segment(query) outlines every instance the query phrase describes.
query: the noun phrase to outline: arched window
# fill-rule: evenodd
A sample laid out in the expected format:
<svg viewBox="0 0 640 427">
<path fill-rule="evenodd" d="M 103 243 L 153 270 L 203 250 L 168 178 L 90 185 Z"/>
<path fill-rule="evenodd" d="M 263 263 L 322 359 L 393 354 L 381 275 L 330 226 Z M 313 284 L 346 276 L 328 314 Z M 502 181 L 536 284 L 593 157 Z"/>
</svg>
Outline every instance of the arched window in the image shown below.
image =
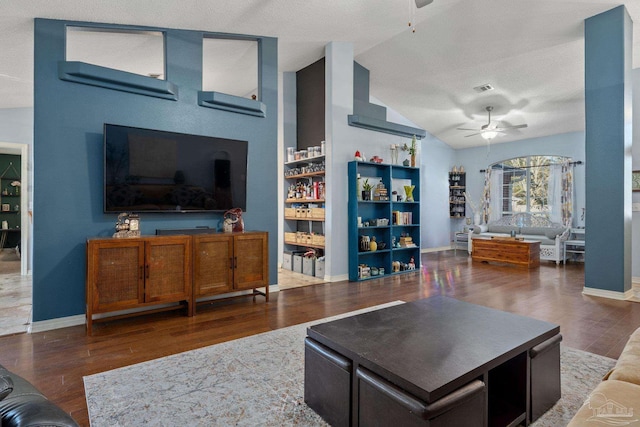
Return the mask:
<svg viewBox="0 0 640 427">
<path fill-rule="evenodd" d="M 563 188 L 561 166 L 572 159 L 562 156 L 533 155 L 515 158 L 498 162 L 490 166 L 491 172 L 491 218 L 496 219 L 505 216 L 523 212 L 538 216 L 543 216 L 552 220 L 563 208 L 562 192 Z"/>
</svg>

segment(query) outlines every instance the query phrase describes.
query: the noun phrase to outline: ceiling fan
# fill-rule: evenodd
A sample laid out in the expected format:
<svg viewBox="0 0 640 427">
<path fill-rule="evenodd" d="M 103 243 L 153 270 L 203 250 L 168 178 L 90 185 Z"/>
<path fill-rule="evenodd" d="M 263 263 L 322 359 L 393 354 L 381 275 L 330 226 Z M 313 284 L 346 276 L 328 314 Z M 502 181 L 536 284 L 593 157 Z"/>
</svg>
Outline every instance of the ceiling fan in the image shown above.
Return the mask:
<svg viewBox="0 0 640 427">
<path fill-rule="evenodd" d="M 492 124 L 491 119 L 491 111 L 493 111 L 493 106 L 488 106 L 484 108 L 488 113 L 488 122 L 479 129 L 463 128 L 457 128 L 458 130 L 475 131 L 475 132 L 464 137 L 469 137 L 477 135 L 481 135 L 485 140 L 491 140 L 499 134 L 503 134 L 507 131 L 512 129 L 525 128 L 529 125 L 525 124 L 505 126 L 498 126 L 498 122 Z"/>
</svg>

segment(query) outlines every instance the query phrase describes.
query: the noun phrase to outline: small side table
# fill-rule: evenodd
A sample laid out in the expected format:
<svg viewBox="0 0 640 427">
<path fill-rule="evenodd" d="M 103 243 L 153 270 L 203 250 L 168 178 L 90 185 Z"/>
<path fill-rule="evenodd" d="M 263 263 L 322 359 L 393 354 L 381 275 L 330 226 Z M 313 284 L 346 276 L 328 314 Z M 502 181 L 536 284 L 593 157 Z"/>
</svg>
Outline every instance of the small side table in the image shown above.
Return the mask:
<svg viewBox="0 0 640 427">
<path fill-rule="evenodd" d="M 563 249 L 563 263 L 567 264 L 566 263 L 567 258 L 567 254 L 572 254 L 572 257 L 575 258 L 581 253 L 584 258 L 585 250 L 585 244 L 586 228 L 572 228 L 570 232 L 569 238 L 564 242 Z"/>
</svg>

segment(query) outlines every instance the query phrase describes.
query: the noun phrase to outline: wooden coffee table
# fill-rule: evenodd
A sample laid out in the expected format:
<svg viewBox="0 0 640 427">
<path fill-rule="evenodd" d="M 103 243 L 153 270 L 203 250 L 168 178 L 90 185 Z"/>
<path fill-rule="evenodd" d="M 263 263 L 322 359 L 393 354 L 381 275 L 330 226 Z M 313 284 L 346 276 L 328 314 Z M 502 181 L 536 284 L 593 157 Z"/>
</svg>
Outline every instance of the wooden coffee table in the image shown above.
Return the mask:
<svg viewBox="0 0 640 427">
<path fill-rule="evenodd" d="M 516 238 L 504 237 L 506 238 L 472 238 L 472 261 L 509 263 L 530 268 L 538 267 L 540 262 L 540 241 L 521 240 Z"/>
<path fill-rule="evenodd" d="M 368 425 L 483 426 L 528 424 L 536 419 L 560 398 L 559 326 L 549 323 L 464 302 L 446 297 L 437 296 L 309 327 L 305 344 L 305 402 L 333 426 Z"/>
</svg>

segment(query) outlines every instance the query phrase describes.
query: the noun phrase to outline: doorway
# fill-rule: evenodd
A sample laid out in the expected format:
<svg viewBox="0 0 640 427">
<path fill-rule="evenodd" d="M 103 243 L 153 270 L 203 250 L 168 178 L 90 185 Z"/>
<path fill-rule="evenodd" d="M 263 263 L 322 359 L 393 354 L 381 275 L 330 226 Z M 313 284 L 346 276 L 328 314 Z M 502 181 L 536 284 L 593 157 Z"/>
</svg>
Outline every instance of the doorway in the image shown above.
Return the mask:
<svg viewBox="0 0 640 427">
<path fill-rule="evenodd" d="M 32 306 L 32 280 L 29 267 L 32 259 L 30 234 L 32 229 L 30 210 L 30 178 L 28 174 L 29 152 L 27 144 L 11 143 L 0 142 L 0 335 L 4 335 L 27 332 L 31 326 Z"/>
</svg>

